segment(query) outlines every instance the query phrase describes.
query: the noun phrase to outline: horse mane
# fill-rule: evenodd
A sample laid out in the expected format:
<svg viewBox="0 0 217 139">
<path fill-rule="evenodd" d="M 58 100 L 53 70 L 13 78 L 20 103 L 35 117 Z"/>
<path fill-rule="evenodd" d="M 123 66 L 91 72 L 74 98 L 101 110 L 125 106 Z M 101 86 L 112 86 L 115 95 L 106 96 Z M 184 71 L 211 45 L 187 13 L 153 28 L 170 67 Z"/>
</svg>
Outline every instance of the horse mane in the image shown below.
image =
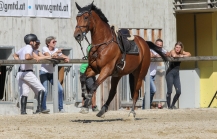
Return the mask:
<svg viewBox="0 0 217 139">
<path fill-rule="evenodd" d="M 102 20 L 103 21 L 106 23 L 110 22 L 108 20 L 102 12 L 101 9 L 97 8 L 93 3 L 91 10 L 95 11 L 96 13 Z"/>
</svg>

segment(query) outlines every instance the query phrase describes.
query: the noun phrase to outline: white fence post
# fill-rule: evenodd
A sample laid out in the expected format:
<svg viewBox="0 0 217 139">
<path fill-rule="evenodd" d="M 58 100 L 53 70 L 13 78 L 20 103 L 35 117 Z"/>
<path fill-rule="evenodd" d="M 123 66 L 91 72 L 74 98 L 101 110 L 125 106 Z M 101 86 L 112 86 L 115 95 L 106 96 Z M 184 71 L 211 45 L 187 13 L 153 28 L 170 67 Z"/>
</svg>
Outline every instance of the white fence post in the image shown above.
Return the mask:
<svg viewBox="0 0 217 139">
<path fill-rule="evenodd" d="M 54 67 L 55 70 L 53 74 L 53 88 L 52 86 L 53 92 L 53 113 L 55 113 L 59 112 L 58 107 L 58 64 L 55 64 Z"/>
<path fill-rule="evenodd" d="M 145 78 L 145 103 L 144 101 L 145 105 L 145 109 L 150 109 L 150 69 L 149 67 L 147 74 Z"/>
</svg>

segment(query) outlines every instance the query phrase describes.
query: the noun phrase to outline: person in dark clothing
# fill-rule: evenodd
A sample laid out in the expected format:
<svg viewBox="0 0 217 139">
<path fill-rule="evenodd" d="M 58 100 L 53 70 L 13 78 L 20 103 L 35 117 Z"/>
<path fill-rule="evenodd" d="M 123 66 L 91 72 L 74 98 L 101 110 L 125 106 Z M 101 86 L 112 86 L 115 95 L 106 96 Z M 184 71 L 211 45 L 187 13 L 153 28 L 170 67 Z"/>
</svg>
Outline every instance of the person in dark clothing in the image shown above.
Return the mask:
<svg viewBox="0 0 217 139">
<path fill-rule="evenodd" d="M 170 62 L 169 67 L 166 72 L 167 91 L 167 96 L 166 96 L 168 108 L 170 109 L 174 109 L 175 108 L 175 104 L 179 98 L 179 97 L 181 94 L 181 85 L 180 81 L 179 72 L 181 62 Z M 177 42 L 175 45 L 174 49 L 170 52 L 171 57 L 188 57 L 192 55 L 188 52 L 186 52 L 184 51 L 184 47 L 182 43 L 183 42 Z M 171 97 L 172 89 L 173 85 L 174 85 L 176 92 L 176 93 L 174 97 L 171 106 Z"/>
</svg>

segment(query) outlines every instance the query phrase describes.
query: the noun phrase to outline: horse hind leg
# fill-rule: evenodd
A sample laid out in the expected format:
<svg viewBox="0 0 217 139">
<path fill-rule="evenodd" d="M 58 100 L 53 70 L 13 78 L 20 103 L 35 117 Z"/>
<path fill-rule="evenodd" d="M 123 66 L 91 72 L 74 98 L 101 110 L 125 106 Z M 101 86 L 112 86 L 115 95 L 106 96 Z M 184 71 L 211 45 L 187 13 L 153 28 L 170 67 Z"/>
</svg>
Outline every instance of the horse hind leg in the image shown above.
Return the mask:
<svg viewBox="0 0 217 139">
<path fill-rule="evenodd" d="M 108 98 L 106 102 L 102 107 L 98 114 L 95 116 L 103 118 L 105 117 L 105 113 L 108 111 L 108 107 L 113 99 L 117 91 L 117 86 L 119 81 L 121 77 L 112 77 L 111 82 L 111 87 Z"/>
<path fill-rule="evenodd" d="M 130 118 L 132 113 L 134 120 L 136 115 L 135 110 L 136 102 L 137 102 L 139 95 L 139 91 L 141 87 L 143 79 L 142 81 L 142 79 L 138 79 L 138 78 L 137 76 L 136 78 L 134 74 L 134 91 L 133 94 L 131 93 L 133 101 L 132 109 L 131 110 L 128 116 L 129 116 Z"/>
</svg>

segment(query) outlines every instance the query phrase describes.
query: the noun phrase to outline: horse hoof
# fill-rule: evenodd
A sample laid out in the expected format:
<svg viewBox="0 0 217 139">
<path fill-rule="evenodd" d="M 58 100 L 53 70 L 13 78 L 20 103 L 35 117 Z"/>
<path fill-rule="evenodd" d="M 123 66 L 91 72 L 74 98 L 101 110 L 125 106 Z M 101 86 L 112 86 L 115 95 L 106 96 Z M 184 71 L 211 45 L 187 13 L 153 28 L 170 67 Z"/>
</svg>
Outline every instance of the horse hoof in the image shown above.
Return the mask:
<svg viewBox="0 0 217 139">
<path fill-rule="evenodd" d="M 104 112 L 105 114 L 105 112 L 101 110 L 96 116 L 99 117 L 104 118 L 105 116 Z"/>
<path fill-rule="evenodd" d="M 97 114 L 96 116 L 101 118 L 105 118 L 105 114 L 101 115 L 101 116 Z"/>
<path fill-rule="evenodd" d="M 135 115 L 133 113 L 129 113 L 128 118 L 130 120 L 135 120 Z"/>
<path fill-rule="evenodd" d="M 85 114 L 89 113 L 89 108 L 82 107 L 80 111 L 80 113 Z"/>
<path fill-rule="evenodd" d="M 99 112 L 96 116 L 99 117 L 104 118 L 105 116 L 106 111 L 107 113 L 108 107 L 104 106 L 103 106 Z"/>
<path fill-rule="evenodd" d="M 135 120 L 136 113 L 133 111 L 131 111 L 128 116 L 129 118 L 130 119 Z"/>
</svg>

